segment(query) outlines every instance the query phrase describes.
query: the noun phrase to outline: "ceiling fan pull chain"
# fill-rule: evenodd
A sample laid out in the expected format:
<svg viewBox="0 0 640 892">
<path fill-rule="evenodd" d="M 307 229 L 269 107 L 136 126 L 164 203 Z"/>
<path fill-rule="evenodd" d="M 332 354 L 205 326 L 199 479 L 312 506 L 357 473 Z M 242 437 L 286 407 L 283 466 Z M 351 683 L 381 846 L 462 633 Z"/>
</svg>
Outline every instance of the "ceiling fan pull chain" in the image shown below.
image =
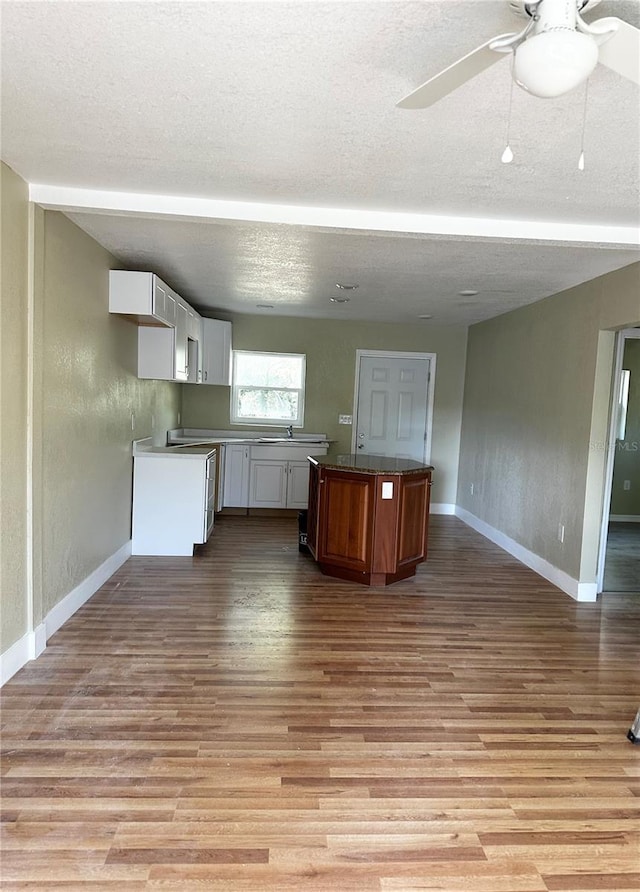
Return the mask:
<svg viewBox="0 0 640 892">
<path fill-rule="evenodd" d="M 514 156 L 510 146 L 510 134 L 514 87 L 515 83 L 512 77 L 511 80 L 509 101 L 506 132 L 505 143 L 506 141 L 506 146 L 502 155 L 501 158 L 502 163 L 507 164 L 512 163 Z"/>
<path fill-rule="evenodd" d="M 584 104 L 583 111 L 582 131 L 581 140 L 581 150 L 578 162 L 578 169 L 582 172 L 585 168 L 585 155 L 584 150 L 586 126 L 587 110 L 588 94 L 589 78 L 585 82 Z"/>
</svg>

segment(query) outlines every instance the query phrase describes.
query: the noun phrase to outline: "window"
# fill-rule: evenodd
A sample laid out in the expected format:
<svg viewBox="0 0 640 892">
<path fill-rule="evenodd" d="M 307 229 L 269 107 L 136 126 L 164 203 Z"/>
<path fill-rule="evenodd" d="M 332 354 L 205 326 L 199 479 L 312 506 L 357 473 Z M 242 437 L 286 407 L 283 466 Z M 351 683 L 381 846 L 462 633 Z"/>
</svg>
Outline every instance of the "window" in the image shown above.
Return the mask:
<svg viewBox="0 0 640 892">
<path fill-rule="evenodd" d="M 231 421 L 235 423 L 302 427 L 304 423 L 304 393 L 306 357 L 302 354 L 265 353 L 249 351 L 233 351 L 233 363 L 231 397 Z"/>
</svg>

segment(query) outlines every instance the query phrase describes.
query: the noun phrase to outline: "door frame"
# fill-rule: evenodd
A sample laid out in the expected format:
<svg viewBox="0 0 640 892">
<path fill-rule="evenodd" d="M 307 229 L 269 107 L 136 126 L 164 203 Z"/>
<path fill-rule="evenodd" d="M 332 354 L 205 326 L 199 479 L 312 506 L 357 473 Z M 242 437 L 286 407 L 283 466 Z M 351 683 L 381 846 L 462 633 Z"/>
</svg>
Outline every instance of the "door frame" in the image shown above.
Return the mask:
<svg viewBox="0 0 640 892">
<path fill-rule="evenodd" d="M 619 400 L 620 392 L 620 375 L 622 368 L 625 344 L 627 340 L 640 339 L 640 329 L 636 328 L 618 330 L 616 334 L 616 339 L 612 377 L 608 432 L 606 447 L 606 458 L 602 515 L 596 581 L 598 594 L 603 593 L 609 518 L 611 502 L 613 477 L 616 448 L 616 426 L 617 418 L 615 409 Z"/>
<path fill-rule="evenodd" d="M 435 388 L 436 354 L 432 353 L 363 349 L 356 349 L 354 393 L 352 425 L 351 452 L 356 453 L 358 398 L 359 400 L 359 382 L 362 359 L 372 357 L 388 359 L 420 359 L 430 361 L 427 392 L 426 429 L 424 438 L 423 461 L 426 465 L 431 463 L 434 400 Z"/>
</svg>

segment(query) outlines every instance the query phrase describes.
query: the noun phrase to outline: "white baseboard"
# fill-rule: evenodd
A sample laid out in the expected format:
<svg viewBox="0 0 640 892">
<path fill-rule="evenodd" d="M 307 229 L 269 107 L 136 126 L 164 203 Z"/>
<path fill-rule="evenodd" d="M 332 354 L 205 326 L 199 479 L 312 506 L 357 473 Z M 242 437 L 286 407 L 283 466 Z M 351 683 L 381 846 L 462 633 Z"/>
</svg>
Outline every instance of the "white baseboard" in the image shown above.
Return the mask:
<svg viewBox="0 0 640 892">
<path fill-rule="evenodd" d="M 0 687 L 7 681 L 29 661 L 36 658 L 44 649 L 44 624 L 40 624 L 36 630 L 26 633 L 17 641 L 0 655 Z"/>
<path fill-rule="evenodd" d="M 131 541 L 129 541 L 116 552 L 108 558 L 82 582 L 51 609 L 45 618 L 46 634 L 48 640 L 117 570 L 131 555 Z"/>
<path fill-rule="evenodd" d="M 640 523 L 640 515 L 609 515 L 609 521 L 615 522 Z"/>
<path fill-rule="evenodd" d="M 40 655 L 45 649 L 47 640 L 108 580 L 131 555 L 131 541 L 128 541 L 116 552 L 108 558 L 81 583 L 52 608 L 43 621 L 32 631 L 27 632 L 16 642 L 0 655 L 0 685 L 4 685 L 11 677 L 29 661 Z"/>
<path fill-rule="evenodd" d="M 454 503 L 432 503 L 429 510 L 430 514 L 439 515 L 454 515 L 456 507 Z"/>
<path fill-rule="evenodd" d="M 530 568 L 579 602 L 595 602 L 597 598 L 597 582 L 590 583 L 580 582 L 568 574 L 518 543 L 500 531 L 461 507 L 456 505 L 455 514 L 468 525 L 499 546 Z"/>
</svg>

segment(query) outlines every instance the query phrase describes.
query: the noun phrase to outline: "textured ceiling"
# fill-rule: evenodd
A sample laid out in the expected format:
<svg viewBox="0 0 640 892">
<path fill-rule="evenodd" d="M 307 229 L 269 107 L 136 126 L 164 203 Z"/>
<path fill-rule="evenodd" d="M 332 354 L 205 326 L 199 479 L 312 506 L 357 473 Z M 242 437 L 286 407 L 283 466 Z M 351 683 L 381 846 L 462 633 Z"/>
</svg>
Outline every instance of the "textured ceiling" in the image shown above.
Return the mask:
<svg viewBox="0 0 640 892">
<path fill-rule="evenodd" d="M 31 183 L 139 193 L 379 211 L 632 227 L 639 221 L 640 88 L 599 65 L 589 82 L 585 136 L 586 170 L 578 171 L 585 92 L 582 88 L 556 100 L 540 100 L 514 90 L 511 129 L 514 164 L 501 165 L 511 83 L 506 59 L 428 110 L 397 110 L 394 103 L 426 78 L 493 35 L 522 27 L 503 0 L 400 2 L 84 2 L 14 3 L 2 1 L 2 159 Z M 537 299 L 634 261 L 638 254 L 617 244 L 571 246 L 572 237 L 540 245 L 514 236 L 513 242 L 346 230 L 225 221 L 194 222 L 96 213 L 69 213 L 74 220 L 130 266 L 156 270 L 201 308 L 255 312 L 255 303 L 271 303 L 282 314 L 399 320 L 430 312 L 438 322 L 473 322 Z M 590 18 L 614 14 L 640 27 L 640 0 L 602 1 Z M 337 280 L 360 282 L 348 306 L 329 303 Z M 458 297 L 465 287 L 482 292 L 472 300 Z"/>
</svg>

